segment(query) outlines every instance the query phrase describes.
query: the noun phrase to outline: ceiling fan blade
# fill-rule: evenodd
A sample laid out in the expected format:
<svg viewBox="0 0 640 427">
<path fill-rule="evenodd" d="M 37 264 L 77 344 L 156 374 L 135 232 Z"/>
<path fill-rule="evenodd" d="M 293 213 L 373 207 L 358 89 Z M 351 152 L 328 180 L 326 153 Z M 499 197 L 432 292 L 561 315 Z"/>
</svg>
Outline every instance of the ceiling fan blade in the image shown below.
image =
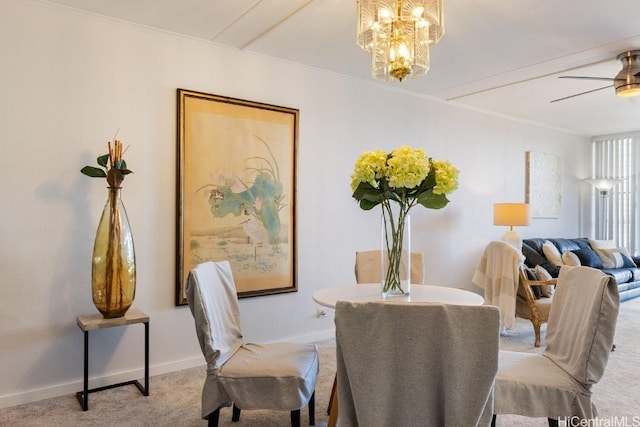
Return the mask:
<svg viewBox="0 0 640 427">
<path fill-rule="evenodd" d="M 562 73 L 580 69 L 585 67 L 609 62 L 616 59 L 615 57 L 611 58 L 607 58 L 589 63 L 584 64 L 547 73 L 540 75 L 506 83 L 466 93 L 465 93 L 447 98 L 447 101 L 454 101 L 463 98 L 483 93 L 516 85 Z"/>
<path fill-rule="evenodd" d="M 583 92 L 565 97 L 557 99 L 550 101 L 552 103 L 568 99 L 586 94 L 594 92 L 613 87 L 613 85 L 609 85 L 604 87 L 603 87 L 584 92 Z"/>
<path fill-rule="evenodd" d="M 597 77 L 577 76 L 560 76 L 557 78 L 574 79 L 593 80 L 612 81 L 617 80 L 614 78 Z"/>
</svg>

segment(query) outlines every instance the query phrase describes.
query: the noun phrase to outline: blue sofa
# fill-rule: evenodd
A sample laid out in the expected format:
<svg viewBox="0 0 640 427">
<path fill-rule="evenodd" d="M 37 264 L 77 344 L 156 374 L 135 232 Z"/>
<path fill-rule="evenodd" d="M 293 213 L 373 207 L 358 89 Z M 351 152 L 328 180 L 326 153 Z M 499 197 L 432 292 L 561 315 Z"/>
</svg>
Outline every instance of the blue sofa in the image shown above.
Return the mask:
<svg viewBox="0 0 640 427">
<path fill-rule="evenodd" d="M 559 272 L 560 267 L 550 262 L 545 255 L 542 246 L 548 239 L 557 249 L 561 255 L 566 251 L 575 251 L 587 248 L 592 249 L 588 238 L 530 238 L 523 240 L 522 252 L 525 257 L 525 264 L 532 269 L 541 264 L 553 277 L 557 277 Z M 640 296 L 640 257 L 632 257 L 635 267 L 631 266 L 611 269 L 603 268 L 599 268 L 604 272 L 614 277 L 617 283 L 621 302 Z"/>
</svg>

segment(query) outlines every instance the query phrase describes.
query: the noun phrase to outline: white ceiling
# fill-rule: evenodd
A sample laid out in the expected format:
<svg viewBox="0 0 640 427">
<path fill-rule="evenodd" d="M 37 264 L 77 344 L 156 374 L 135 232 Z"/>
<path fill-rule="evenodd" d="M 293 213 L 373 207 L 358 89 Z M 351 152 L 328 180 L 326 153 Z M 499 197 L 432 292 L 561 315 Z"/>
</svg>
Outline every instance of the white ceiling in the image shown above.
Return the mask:
<svg viewBox="0 0 640 427">
<path fill-rule="evenodd" d="M 640 0 L 444 0 L 445 35 L 439 44 L 431 48 L 431 68 L 426 76 L 401 83 L 381 83 L 457 104 L 542 124 L 589 136 L 602 135 L 640 130 L 640 103 L 616 97 L 613 87 L 556 103 L 548 101 L 604 86 L 608 82 L 558 79 L 560 75 L 614 77 L 621 67 L 614 58 L 621 52 L 640 48 Z M 370 80 L 370 56 L 355 45 L 356 7 L 354 0 L 53 0 L 57 3 L 219 43 L 246 51 L 272 56 L 358 78 Z"/>
</svg>

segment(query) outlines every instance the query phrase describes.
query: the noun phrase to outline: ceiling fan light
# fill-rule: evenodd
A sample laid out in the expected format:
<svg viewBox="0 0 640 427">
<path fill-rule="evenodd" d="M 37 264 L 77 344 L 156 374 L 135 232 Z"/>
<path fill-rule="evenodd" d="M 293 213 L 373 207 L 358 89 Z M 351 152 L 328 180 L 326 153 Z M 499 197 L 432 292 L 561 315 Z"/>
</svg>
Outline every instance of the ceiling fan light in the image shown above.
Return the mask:
<svg viewBox="0 0 640 427">
<path fill-rule="evenodd" d="M 616 88 L 616 94 L 621 97 L 628 98 L 639 96 L 640 96 L 640 84 L 630 84 L 632 85 L 627 85 L 619 87 Z"/>
<path fill-rule="evenodd" d="M 386 81 L 410 79 L 426 74 L 430 66 L 429 57 L 429 45 L 437 43 L 444 34 L 444 27 L 442 11 L 442 0 L 357 0 L 357 44 L 364 50 L 372 53 L 372 76 L 376 79 Z"/>
</svg>

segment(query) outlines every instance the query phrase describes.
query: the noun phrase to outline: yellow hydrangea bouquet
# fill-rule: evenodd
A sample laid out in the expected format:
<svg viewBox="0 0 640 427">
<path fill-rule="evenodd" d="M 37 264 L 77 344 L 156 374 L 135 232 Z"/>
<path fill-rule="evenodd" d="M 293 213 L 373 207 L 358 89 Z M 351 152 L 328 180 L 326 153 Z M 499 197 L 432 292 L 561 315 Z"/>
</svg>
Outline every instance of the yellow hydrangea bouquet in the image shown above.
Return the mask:
<svg viewBox="0 0 640 427">
<path fill-rule="evenodd" d="M 353 198 L 357 200 L 361 209 L 370 210 L 380 204 L 382 208 L 384 228 L 391 231 L 385 237 L 388 260 L 388 267 L 383 285 L 383 294 L 388 292 L 404 294 L 400 279 L 400 267 L 405 221 L 410 210 L 418 204 L 430 209 L 441 209 L 449 203 L 447 196 L 458 188 L 458 171 L 449 161 L 435 161 L 428 157 L 424 150 L 404 145 L 389 153 L 379 150 L 363 152 L 356 161 L 351 180 Z M 398 217 L 394 218 L 391 201 L 398 205 Z"/>
</svg>

